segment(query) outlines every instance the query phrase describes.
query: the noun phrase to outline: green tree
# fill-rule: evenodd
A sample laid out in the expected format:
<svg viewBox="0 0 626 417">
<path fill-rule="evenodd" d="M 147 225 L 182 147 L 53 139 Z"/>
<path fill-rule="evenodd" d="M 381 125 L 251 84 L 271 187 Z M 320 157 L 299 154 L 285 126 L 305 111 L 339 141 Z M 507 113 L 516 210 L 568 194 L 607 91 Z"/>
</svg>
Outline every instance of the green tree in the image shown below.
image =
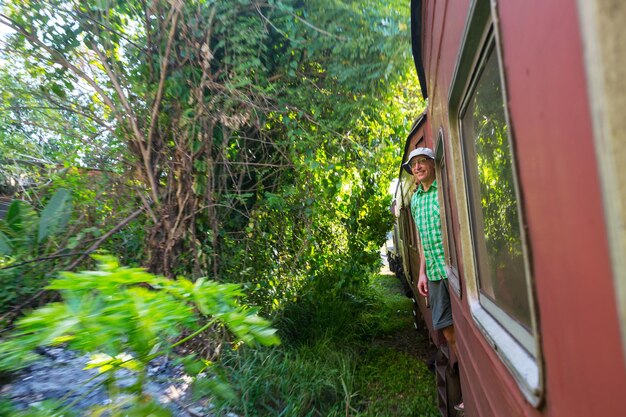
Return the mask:
<svg viewBox="0 0 626 417">
<path fill-rule="evenodd" d="M 398 146 L 420 105 L 409 65 L 408 5 L 398 1 L 303 2 L 294 0 L 238 1 L 225 2 L 206 0 L 180 1 L 51 0 L 40 2 L 6 1 L 0 22 L 16 31 L 4 49 L 16 57 L 35 88 L 50 92 L 40 100 L 56 101 L 58 108 L 73 110 L 78 126 L 89 126 L 76 140 L 81 140 L 91 131 L 105 151 L 97 156 L 135 184 L 128 202 L 141 202 L 146 217 L 146 262 L 150 270 L 171 276 L 182 272 L 197 276 L 207 274 L 250 282 L 262 300 L 278 300 L 276 290 L 285 295 L 306 281 L 337 290 L 365 278 L 364 272 L 378 264 L 376 252 L 391 221 L 386 214 L 388 182 L 398 164 Z M 66 144 L 65 136 L 55 142 Z"/>
</svg>

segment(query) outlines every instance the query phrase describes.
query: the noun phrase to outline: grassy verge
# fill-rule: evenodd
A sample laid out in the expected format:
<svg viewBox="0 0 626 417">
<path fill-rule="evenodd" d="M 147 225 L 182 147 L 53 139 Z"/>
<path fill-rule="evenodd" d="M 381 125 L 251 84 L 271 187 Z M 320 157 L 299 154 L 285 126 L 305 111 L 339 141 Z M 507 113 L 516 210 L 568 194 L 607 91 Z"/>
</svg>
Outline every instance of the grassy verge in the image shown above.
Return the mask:
<svg viewBox="0 0 626 417">
<path fill-rule="evenodd" d="M 285 343 L 281 347 L 257 350 L 243 349 L 227 353 L 222 364 L 236 394 L 228 399 L 216 400 L 218 412 L 232 411 L 243 416 L 437 416 L 434 376 L 429 372 L 423 361 L 425 341 L 413 330 L 410 300 L 401 295 L 400 285 L 394 277 L 386 275 L 373 276 L 369 286 L 355 294 L 347 294 L 341 299 L 301 303 L 289 307 L 278 323 Z"/>
</svg>

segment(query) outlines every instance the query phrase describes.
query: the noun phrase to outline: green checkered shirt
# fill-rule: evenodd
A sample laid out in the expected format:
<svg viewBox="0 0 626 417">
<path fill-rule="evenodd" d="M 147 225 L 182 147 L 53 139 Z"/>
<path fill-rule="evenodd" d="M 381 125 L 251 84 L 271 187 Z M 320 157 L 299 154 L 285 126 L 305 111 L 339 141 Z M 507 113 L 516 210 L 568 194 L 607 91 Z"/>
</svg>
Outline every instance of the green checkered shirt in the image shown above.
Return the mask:
<svg viewBox="0 0 626 417">
<path fill-rule="evenodd" d="M 426 263 L 426 272 L 429 280 L 437 281 L 447 277 L 445 269 L 445 259 L 441 227 L 440 208 L 437 191 L 437 183 L 435 179 L 428 191 L 424 191 L 421 184 L 413 196 L 411 202 L 411 210 L 417 229 L 418 229 Z"/>
</svg>

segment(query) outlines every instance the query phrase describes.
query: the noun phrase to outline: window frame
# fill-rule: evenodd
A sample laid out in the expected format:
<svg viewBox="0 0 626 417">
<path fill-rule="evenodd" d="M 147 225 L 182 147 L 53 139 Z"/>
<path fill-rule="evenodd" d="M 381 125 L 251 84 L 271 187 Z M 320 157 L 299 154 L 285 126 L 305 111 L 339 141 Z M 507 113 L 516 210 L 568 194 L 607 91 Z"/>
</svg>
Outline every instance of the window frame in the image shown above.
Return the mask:
<svg viewBox="0 0 626 417">
<path fill-rule="evenodd" d="M 458 119 L 460 136 L 461 152 L 464 168 L 465 187 L 469 190 L 476 189 L 480 186 L 476 182 L 477 178 L 470 178 L 466 164 L 469 152 L 475 152 L 466 150 L 467 142 L 463 137 L 462 120 L 466 113 L 472 97 L 476 90 L 476 86 L 483 73 L 487 60 L 493 55 L 501 63 L 495 43 L 495 34 L 490 31 L 479 54 L 480 58 L 477 63 L 473 77 L 458 112 Z M 522 345 L 531 355 L 536 356 L 537 348 L 534 343 L 534 336 L 506 312 L 495 302 L 480 290 L 480 286 L 477 282 L 479 300 L 483 308 L 507 329 Z M 511 156 L 513 182 L 516 199 L 519 224 L 524 225 L 522 207 L 520 203 L 521 199 L 516 171 L 514 144 L 511 135 L 511 131 L 509 127 L 507 137 Z M 529 253 L 523 230 L 520 226 L 520 234 L 527 288 L 530 290 L 532 284 L 529 263 Z M 474 250 L 474 261 L 475 275 L 478 275 L 478 263 L 485 269 L 485 261 Z M 476 248 L 475 233 L 481 233 L 481 231 L 474 231 L 472 222 L 470 226 L 472 240 L 472 246 Z M 508 127 L 510 123 L 506 106 L 504 106 L 505 120 Z M 478 211 L 476 207 L 469 207 L 470 215 L 477 216 L 473 211 Z M 499 75 L 503 89 L 502 74 Z M 532 294 L 528 294 L 529 299 L 532 299 Z M 531 322 L 532 320 L 532 306 L 531 308 Z M 470 200 L 474 199 L 470 195 Z M 505 103 L 503 95 L 503 103 Z"/>
<path fill-rule="evenodd" d="M 455 294 L 462 299 L 462 287 L 460 277 L 458 270 L 458 255 L 455 236 L 451 229 L 453 224 L 451 216 L 452 210 L 451 204 L 450 185 L 448 174 L 448 167 L 446 163 L 446 153 L 443 128 L 439 128 L 435 149 L 435 157 L 436 177 L 440 187 L 438 196 L 440 204 L 443 242 L 448 281 Z"/>
<path fill-rule="evenodd" d="M 509 370 L 529 403 L 537 408 L 541 403 L 545 390 L 537 311 L 530 265 L 530 253 L 524 223 L 523 202 L 518 183 L 513 129 L 506 104 L 508 101 L 495 2 L 484 0 L 473 0 L 470 9 L 448 97 L 448 112 L 450 131 L 450 159 L 455 174 L 452 179 L 457 199 L 460 253 L 459 260 L 463 265 L 465 292 L 473 319 L 485 339 Z M 479 291 L 478 272 L 469 200 L 468 182 L 462 132 L 462 116 L 473 93 L 489 52 L 495 54 L 501 82 L 505 116 L 507 124 L 514 184 L 520 221 L 520 231 L 524 256 L 525 275 L 528 286 L 531 320 L 530 333 Z"/>
</svg>

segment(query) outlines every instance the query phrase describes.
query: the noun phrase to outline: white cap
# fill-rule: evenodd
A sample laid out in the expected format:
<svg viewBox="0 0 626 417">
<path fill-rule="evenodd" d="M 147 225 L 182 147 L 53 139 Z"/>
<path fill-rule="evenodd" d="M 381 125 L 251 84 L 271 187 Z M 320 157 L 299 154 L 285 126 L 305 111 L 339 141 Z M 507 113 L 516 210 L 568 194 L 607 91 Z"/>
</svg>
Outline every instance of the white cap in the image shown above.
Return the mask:
<svg viewBox="0 0 626 417">
<path fill-rule="evenodd" d="M 435 158 L 434 152 L 429 148 L 424 147 L 420 147 L 415 149 L 410 153 L 406 163 L 405 162 L 402 166 L 409 174 L 413 174 L 412 173 L 410 165 L 410 161 L 415 157 L 423 155 L 429 158 L 434 160 Z"/>
</svg>

